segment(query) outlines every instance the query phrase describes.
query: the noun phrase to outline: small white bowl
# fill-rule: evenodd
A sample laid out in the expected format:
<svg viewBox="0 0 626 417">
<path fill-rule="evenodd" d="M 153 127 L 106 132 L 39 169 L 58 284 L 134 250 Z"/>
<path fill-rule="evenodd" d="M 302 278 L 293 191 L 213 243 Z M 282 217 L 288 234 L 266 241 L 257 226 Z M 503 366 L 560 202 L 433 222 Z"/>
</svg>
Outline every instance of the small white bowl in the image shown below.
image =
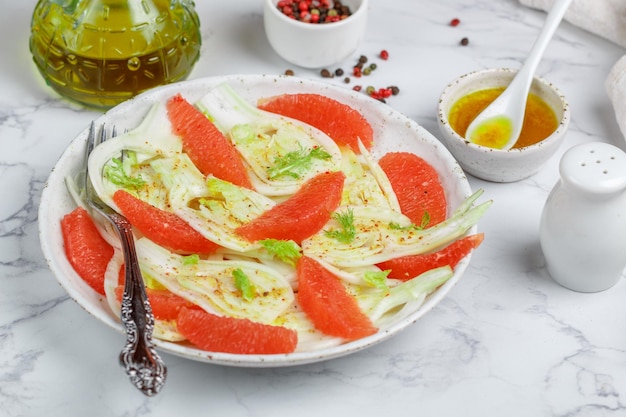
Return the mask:
<svg viewBox="0 0 626 417">
<path fill-rule="evenodd" d="M 367 20 L 368 0 L 343 0 L 342 4 L 349 7 L 352 13 L 349 17 L 338 22 L 319 24 L 301 22 L 288 17 L 277 8 L 278 0 L 265 0 L 264 13 L 264 23 L 266 35 L 270 44 L 277 54 L 287 61 L 295 65 L 306 68 L 321 68 L 336 64 L 354 53 L 364 36 Z"/>
<path fill-rule="evenodd" d="M 441 133 L 441 140 L 448 149 L 455 157 L 465 171 L 475 177 L 495 182 L 513 182 L 527 178 L 537 173 L 557 150 L 563 141 L 569 124 L 570 114 L 568 103 L 558 89 L 544 79 L 535 77 L 531 86 L 531 92 L 539 96 L 552 108 L 559 122 L 557 128 L 550 136 L 531 146 L 502 150 L 477 145 L 468 141 L 457 133 L 449 124 L 448 117 L 451 107 L 462 97 L 475 91 L 491 88 L 506 87 L 516 75 L 517 70 L 501 68 L 499 69 L 487 69 L 469 73 L 459 77 L 445 87 L 440 97 L 438 105 L 438 122 Z"/>
</svg>

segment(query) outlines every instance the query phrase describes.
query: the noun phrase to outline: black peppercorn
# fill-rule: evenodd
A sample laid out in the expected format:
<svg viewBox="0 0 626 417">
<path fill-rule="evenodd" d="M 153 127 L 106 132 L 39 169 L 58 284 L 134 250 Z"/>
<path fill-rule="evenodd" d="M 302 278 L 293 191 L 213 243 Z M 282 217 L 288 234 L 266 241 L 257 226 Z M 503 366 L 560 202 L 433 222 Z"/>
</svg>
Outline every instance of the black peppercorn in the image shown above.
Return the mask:
<svg viewBox="0 0 626 417">
<path fill-rule="evenodd" d="M 332 78 L 333 76 L 331 72 L 327 69 L 322 69 L 320 73 L 323 78 Z"/>
</svg>

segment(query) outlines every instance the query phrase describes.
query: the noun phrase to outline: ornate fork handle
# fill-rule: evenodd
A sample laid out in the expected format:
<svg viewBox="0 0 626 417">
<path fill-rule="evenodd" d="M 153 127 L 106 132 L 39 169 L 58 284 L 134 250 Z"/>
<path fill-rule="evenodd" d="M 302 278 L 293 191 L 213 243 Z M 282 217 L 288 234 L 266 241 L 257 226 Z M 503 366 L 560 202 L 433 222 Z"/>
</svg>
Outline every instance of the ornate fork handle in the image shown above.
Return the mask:
<svg viewBox="0 0 626 417">
<path fill-rule="evenodd" d="M 137 258 L 132 231 L 132 227 L 126 218 L 115 213 L 111 213 L 108 217 L 116 227 L 119 234 L 124 254 L 126 273 L 126 280 L 121 308 L 121 320 L 127 336 L 126 344 L 119 356 L 119 361 L 133 384 L 147 396 L 152 396 L 158 393 L 165 383 L 167 369 L 155 349 L 152 339 L 152 334 L 154 327 L 154 319 L 144 286 Z"/>
</svg>

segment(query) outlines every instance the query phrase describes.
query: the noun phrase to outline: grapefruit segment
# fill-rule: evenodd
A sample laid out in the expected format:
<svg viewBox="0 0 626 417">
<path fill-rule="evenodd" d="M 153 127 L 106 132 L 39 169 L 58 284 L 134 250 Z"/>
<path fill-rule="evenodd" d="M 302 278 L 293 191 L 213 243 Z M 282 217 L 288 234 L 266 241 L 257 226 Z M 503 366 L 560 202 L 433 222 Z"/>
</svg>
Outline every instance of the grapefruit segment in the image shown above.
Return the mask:
<svg viewBox="0 0 626 417">
<path fill-rule="evenodd" d="M 325 334 L 350 340 L 354 340 L 368 336 L 378 331 L 371 321 L 360 309 L 356 301 L 347 291 L 340 280 L 311 257 L 303 256 L 298 261 L 297 266 L 298 288 L 297 299 L 302 309 L 311 320 L 316 328 Z"/>
<path fill-rule="evenodd" d="M 252 242 L 264 239 L 292 240 L 298 243 L 316 233 L 330 220 L 332 212 L 337 208 L 341 200 L 345 176 L 342 171 L 321 173 L 307 181 L 299 190 L 288 199 L 274 206 L 251 221 L 237 228 L 236 233 Z"/>
<path fill-rule="evenodd" d="M 431 227 L 445 220 L 447 216 L 447 205 L 444 188 L 440 181 L 437 171 L 425 160 L 411 152 L 390 152 L 381 157 L 378 162 L 390 181 L 392 188 L 398 199 L 402 213 L 409 217 L 413 223 L 419 226 L 423 224 L 424 220 L 428 219 L 426 227 Z"/>
<path fill-rule="evenodd" d="M 123 214 L 135 228 L 152 241 L 175 252 L 193 254 L 211 254 L 220 246 L 207 239 L 183 220 L 175 214 L 160 209 L 135 197 L 126 191 L 118 189 L 113 196 L 113 200 Z"/>
<path fill-rule="evenodd" d="M 192 343 L 203 350 L 239 354 L 271 354 L 290 353 L 294 351 L 297 345 L 297 331 L 278 326 L 274 326 L 256 322 L 243 318 L 235 318 L 215 315 L 202 310 L 183 307 L 180 311 L 177 318 L 177 327 L 179 332 Z"/>
<path fill-rule="evenodd" d="M 348 146 L 356 153 L 360 153 L 358 143 L 359 139 L 368 150 L 372 148 L 374 139 L 373 129 L 365 117 L 352 107 L 336 100 L 319 94 L 306 93 L 287 94 L 266 98 L 259 101 L 258 105 L 260 109 L 302 121 L 324 132 L 340 146 Z"/>
<path fill-rule="evenodd" d="M 74 269 L 83 280 L 92 288 L 101 295 L 105 295 L 104 286 L 104 277 L 108 264 L 112 257 L 114 252 L 113 248 L 100 234 L 88 212 L 83 207 L 78 207 L 61 219 L 61 227 L 65 253 L 67 258 Z"/>
<path fill-rule="evenodd" d="M 183 151 L 187 153 L 194 164 L 205 176 L 210 174 L 216 177 L 242 187 L 252 188 L 243 160 L 234 146 L 203 113 L 184 99 L 182 95 L 178 94 L 167 101 L 168 115 L 172 124 L 174 133 L 182 137 Z"/>
<path fill-rule="evenodd" d="M 454 242 L 435 253 L 405 256 L 380 263 L 377 266 L 383 270 L 390 270 L 388 277 L 405 281 L 414 278 L 427 271 L 435 268 L 449 265 L 452 269 L 467 255 L 481 244 L 484 238 L 484 233 L 467 236 Z"/>
</svg>

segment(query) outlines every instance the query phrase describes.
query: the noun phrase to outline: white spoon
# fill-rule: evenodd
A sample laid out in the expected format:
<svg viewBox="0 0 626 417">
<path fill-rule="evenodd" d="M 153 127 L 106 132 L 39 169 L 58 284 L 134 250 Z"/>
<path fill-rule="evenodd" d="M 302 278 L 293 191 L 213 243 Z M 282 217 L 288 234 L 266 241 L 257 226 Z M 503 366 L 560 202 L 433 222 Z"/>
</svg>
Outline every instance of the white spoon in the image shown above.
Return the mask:
<svg viewBox="0 0 626 417">
<path fill-rule="evenodd" d="M 543 28 L 524 64 L 507 88 L 469 124 L 465 136 L 466 140 L 481 145 L 499 149 L 507 150 L 514 146 L 519 137 L 523 123 L 527 98 L 534 75 L 539 62 L 548 44 L 569 6 L 572 0 L 556 0 L 548 14 Z"/>
</svg>

